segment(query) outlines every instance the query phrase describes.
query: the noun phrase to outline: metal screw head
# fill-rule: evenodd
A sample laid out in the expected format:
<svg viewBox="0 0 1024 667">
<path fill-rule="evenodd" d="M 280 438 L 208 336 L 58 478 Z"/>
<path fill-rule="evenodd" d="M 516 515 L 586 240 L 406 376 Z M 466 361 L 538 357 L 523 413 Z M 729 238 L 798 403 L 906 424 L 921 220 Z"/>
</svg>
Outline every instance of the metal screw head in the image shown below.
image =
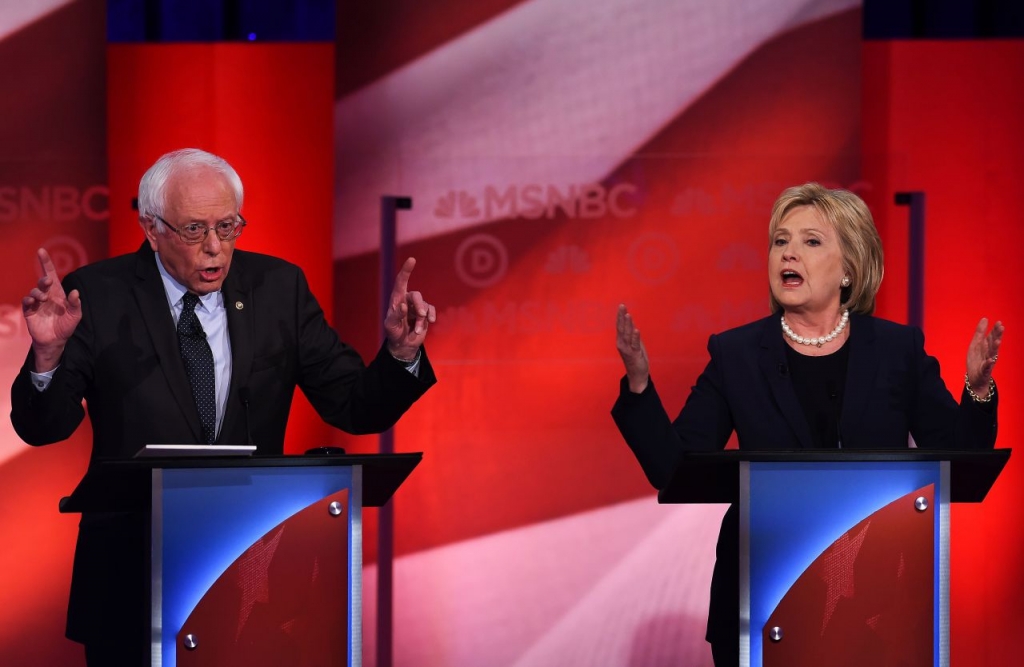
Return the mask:
<svg viewBox="0 0 1024 667">
<path fill-rule="evenodd" d="M 920 512 L 922 512 L 928 509 L 928 500 L 924 497 L 919 497 L 915 499 L 914 504 L 915 508 Z"/>
<path fill-rule="evenodd" d="M 334 516 L 338 516 L 342 513 L 344 509 L 341 503 L 337 501 L 332 501 L 329 505 L 328 509 L 330 514 Z"/>
<path fill-rule="evenodd" d="M 198 645 L 198 641 L 197 637 L 193 634 L 189 633 L 184 636 L 183 641 L 183 645 L 187 650 L 192 651 L 196 649 Z"/>
<path fill-rule="evenodd" d="M 776 642 L 780 642 L 783 637 L 783 631 L 781 627 L 776 626 L 769 629 L 769 637 L 771 641 Z"/>
</svg>

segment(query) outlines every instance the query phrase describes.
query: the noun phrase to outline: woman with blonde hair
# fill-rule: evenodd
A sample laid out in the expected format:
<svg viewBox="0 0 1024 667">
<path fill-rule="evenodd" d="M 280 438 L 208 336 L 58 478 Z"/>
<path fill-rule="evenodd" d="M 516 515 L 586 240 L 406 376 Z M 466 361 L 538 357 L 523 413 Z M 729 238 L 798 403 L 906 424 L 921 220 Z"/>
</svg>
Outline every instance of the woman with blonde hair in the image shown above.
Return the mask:
<svg viewBox="0 0 1024 667">
<path fill-rule="evenodd" d="M 1004 331 L 1003 323 L 980 319 L 967 349 L 965 383 L 958 403 L 942 381 L 937 360 L 925 353 L 922 330 L 873 317 L 875 298 L 883 277 L 883 251 L 868 206 L 854 193 L 809 183 L 785 190 L 774 204 L 769 225 L 768 280 L 771 316 L 709 337 L 710 359 L 676 419 L 670 419 L 656 391 L 639 329 L 624 305 L 618 306 L 617 348 L 626 369 L 611 416 L 654 487 L 661 489 L 670 481 L 683 452 L 723 449 L 734 431 L 741 450 L 793 450 L 817 448 L 890 449 L 907 448 L 909 437 L 921 448 L 976 449 L 994 448 L 998 397 L 992 375 Z M 718 667 L 738 664 L 738 514 L 734 505 L 723 519 L 712 586 L 707 636 Z"/>
</svg>

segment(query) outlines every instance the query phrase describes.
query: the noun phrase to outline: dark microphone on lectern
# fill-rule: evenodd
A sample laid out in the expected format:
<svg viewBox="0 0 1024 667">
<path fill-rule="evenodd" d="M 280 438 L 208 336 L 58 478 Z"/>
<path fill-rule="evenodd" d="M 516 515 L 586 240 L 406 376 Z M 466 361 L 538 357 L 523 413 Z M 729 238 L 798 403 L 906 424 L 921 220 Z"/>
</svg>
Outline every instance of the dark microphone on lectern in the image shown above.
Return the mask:
<svg viewBox="0 0 1024 667">
<path fill-rule="evenodd" d="M 831 401 L 840 402 L 840 389 L 834 381 L 828 381 L 826 384 L 826 388 L 829 400 Z M 837 447 L 841 449 L 843 447 L 842 443 L 841 424 L 841 414 L 839 410 L 839 406 L 837 406 L 836 415 L 836 425 Z"/>
<path fill-rule="evenodd" d="M 250 421 L 249 398 L 249 391 L 247 387 L 243 387 L 239 389 L 239 396 L 243 404 L 245 413 L 245 424 L 247 440 L 247 444 L 250 446 L 254 446 L 251 434 Z"/>
</svg>

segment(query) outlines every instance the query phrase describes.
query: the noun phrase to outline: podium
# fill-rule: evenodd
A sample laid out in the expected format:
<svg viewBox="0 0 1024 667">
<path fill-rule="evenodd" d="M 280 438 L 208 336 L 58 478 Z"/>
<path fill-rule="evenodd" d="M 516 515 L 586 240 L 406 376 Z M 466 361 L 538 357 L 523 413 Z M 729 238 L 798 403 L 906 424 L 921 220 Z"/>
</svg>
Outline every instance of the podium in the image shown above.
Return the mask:
<svg viewBox="0 0 1024 667">
<path fill-rule="evenodd" d="M 422 459 L 421 453 L 374 455 L 154 458 L 94 463 L 71 496 L 61 500 L 61 513 L 131 512 L 144 514 L 149 520 L 151 543 L 148 555 L 151 622 L 151 666 L 186 667 L 275 664 L 299 667 L 306 665 L 361 665 L 362 549 L 362 508 L 384 505 Z"/>
<path fill-rule="evenodd" d="M 891 664 L 949 666 L 949 503 L 982 501 L 1008 460 L 1011 450 L 951 451 L 909 449 L 905 450 L 811 450 L 767 452 L 741 450 L 685 453 L 671 482 L 659 492 L 659 503 L 733 503 L 739 506 L 740 667 L 786 667 Z"/>
</svg>

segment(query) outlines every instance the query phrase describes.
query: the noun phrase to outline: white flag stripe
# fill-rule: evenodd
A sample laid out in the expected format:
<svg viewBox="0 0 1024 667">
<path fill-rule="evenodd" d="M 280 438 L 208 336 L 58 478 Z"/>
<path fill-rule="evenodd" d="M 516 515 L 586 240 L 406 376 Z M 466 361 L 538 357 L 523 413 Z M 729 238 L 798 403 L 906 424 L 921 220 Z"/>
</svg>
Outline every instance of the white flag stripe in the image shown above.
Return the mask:
<svg viewBox="0 0 1024 667">
<path fill-rule="evenodd" d="M 435 202 L 452 187 L 479 194 L 484 188 L 543 183 L 565 191 L 571 186 L 599 181 L 688 107 L 757 47 L 798 24 L 860 5 L 859 0 L 722 0 L 718 2 L 642 0 L 528 0 L 336 103 L 335 115 L 337 160 L 334 255 L 338 259 L 377 249 L 380 195 L 412 195 L 414 210 L 402 214 L 399 239 L 412 241 L 488 221 L 486 217 L 435 216 Z"/>
<path fill-rule="evenodd" d="M 645 650 L 670 651 L 672 656 L 710 656 L 704 636 L 715 545 L 724 506 L 663 506 L 652 497 L 636 500 L 399 557 L 394 563 L 394 664 L 452 667 L 578 665 L 630 665 L 629 656 Z M 374 655 L 375 567 L 365 569 L 364 590 L 372 596 L 364 601 L 364 656 Z"/>
</svg>

